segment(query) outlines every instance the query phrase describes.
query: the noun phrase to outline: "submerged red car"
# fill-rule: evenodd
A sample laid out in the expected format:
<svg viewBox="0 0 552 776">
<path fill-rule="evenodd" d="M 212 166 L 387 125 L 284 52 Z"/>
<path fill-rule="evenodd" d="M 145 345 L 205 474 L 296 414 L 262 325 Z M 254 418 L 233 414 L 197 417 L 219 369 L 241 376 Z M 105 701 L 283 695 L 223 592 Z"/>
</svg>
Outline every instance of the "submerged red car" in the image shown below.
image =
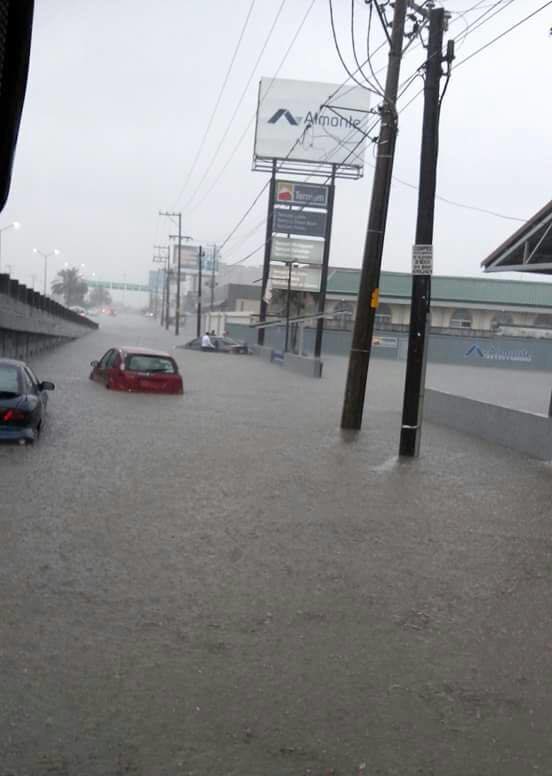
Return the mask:
<svg viewBox="0 0 552 776">
<path fill-rule="evenodd" d="M 109 349 L 100 360 L 91 362 L 92 369 L 90 379 L 104 384 L 108 389 L 132 392 L 145 392 L 171 394 L 183 394 L 183 382 L 175 360 L 167 353 L 136 347 L 118 347 Z"/>
</svg>

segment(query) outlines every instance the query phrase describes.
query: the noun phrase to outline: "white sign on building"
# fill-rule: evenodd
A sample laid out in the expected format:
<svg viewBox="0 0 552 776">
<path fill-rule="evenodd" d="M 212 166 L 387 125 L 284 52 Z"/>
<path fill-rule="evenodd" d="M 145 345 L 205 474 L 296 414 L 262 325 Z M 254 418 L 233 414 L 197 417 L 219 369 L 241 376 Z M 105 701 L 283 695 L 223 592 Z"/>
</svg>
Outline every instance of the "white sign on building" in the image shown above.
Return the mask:
<svg viewBox="0 0 552 776">
<path fill-rule="evenodd" d="M 254 154 L 254 159 L 285 159 L 289 161 L 344 165 L 362 171 L 364 163 L 365 137 L 369 125 L 370 92 L 359 87 L 282 79 L 263 78 L 260 83 L 258 101 Z"/>
</svg>

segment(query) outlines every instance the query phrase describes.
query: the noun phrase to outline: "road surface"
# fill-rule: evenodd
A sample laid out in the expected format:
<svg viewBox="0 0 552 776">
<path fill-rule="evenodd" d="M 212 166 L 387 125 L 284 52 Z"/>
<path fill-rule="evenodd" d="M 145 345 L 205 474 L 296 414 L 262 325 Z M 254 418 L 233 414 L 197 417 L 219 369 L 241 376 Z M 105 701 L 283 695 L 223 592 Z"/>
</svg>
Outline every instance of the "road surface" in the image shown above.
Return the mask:
<svg viewBox="0 0 552 776">
<path fill-rule="evenodd" d="M 365 428 L 357 437 L 337 431 L 344 383 L 344 359 L 331 360 L 323 381 L 308 380 L 252 358 L 176 351 L 187 387 L 183 398 L 115 394 L 88 380 L 88 363 L 114 343 L 171 346 L 176 342 L 153 321 L 123 317 L 101 321 L 102 329 L 35 360 L 40 377 L 57 382 L 43 439 L 34 448 L 0 447 L 1 520 L 0 569 L 0 776 L 353 776 L 515 776 L 552 773 L 551 468 L 447 430 L 426 426 L 422 459 L 400 465 L 396 459 L 403 368 L 381 361 L 371 367 Z"/>
</svg>

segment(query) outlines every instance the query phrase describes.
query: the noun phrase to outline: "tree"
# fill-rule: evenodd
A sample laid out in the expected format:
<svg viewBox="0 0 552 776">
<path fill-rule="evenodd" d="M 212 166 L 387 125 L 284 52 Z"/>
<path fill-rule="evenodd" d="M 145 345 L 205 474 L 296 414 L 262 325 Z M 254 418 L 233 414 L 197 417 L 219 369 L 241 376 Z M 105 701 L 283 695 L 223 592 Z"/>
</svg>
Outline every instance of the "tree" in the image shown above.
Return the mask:
<svg viewBox="0 0 552 776">
<path fill-rule="evenodd" d="M 62 270 L 57 273 L 57 278 L 52 284 L 52 293 L 62 296 L 66 306 L 72 306 L 83 305 L 85 297 L 88 291 L 88 286 L 86 282 L 80 274 L 79 269 L 75 267 L 71 267 Z"/>
<path fill-rule="evenodd" d="M 107 289 L 103 287 L 96 287 L 92 289 L 91 288 L 88 299 L 88 304 L 92 307 L 106 307 L 111 305 L 112 301 L 111 295 Z"/>
</svg>

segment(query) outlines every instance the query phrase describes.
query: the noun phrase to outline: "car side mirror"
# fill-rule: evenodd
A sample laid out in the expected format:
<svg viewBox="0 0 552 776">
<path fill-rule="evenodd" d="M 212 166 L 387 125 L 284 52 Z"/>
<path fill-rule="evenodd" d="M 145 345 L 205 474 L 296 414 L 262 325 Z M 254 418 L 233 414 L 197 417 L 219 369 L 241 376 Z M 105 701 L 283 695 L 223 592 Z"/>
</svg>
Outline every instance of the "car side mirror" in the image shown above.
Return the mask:
<svg viewBox="0 0 552 776">
<path fill-rule="evenodd" d="M 55 386 L 53 382 L 48 381 L 44 381 L 40 383 L 39 387 L 41 391 L 51 391 L 55 389 Z"/>
<path fill-rule="evenodd" d="M 99 362 L 96 360 L 94 360 L 90 362 L 90 366 L 94 368 L 95 368 L 98 366 Z"/>
</svg>

